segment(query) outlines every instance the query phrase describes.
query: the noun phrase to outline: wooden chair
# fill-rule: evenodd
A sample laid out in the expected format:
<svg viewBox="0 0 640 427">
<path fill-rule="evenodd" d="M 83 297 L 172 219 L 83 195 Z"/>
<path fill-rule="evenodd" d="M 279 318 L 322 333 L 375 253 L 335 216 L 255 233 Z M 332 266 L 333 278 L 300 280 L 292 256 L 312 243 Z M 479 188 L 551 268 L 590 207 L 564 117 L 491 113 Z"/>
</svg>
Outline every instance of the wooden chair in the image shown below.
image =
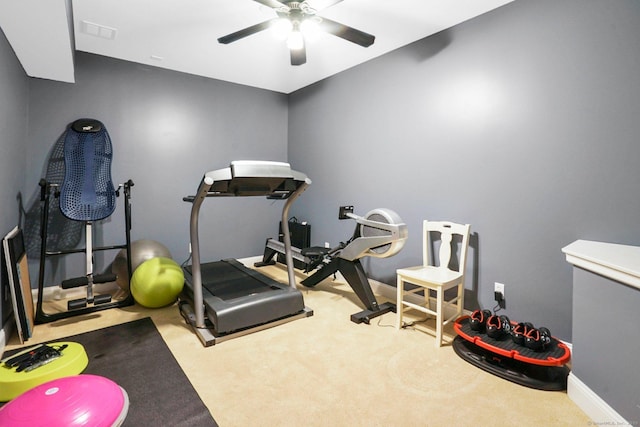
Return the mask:
<svg viewBox="0 0 640 427">
<path fill-rule="evenodd" d="M 403 311 L 414 309 L 436 317 L 435 342 L 436 347 L 441 347 L 443 340 L 443 327 L 450 322 L 461 316 L 464 308 L 464 285 L 466 261 L 470 230 L 470 224 L 459 224 L 443 221 L 429 221 L 425 220 L 423 224 L 423 265 L 401 269 L 397 269 L 397 316 L 396 329 L 400 330 L 403 326 Z M 446 290 L 457 287 L 457 295 L 453 298 L 445 301 L 444 296 Z M 445 310 L 451 306 L 455 307 L 455 311 L 447 316 Z M 435 311 L 431 307 L 434 301 L 431 291 L 435 291 Z M 435 249 L 438 239 L 440 243 L 437 258 Z M 424 298 L 421 302 L 421 296 L 417 293 L 424 293 Z M 406 289 L 406 284 L 411 284 L 410 289 Z M 434 238 L 434 234 L 439 234 L 439 238 Z"/>
</svg>

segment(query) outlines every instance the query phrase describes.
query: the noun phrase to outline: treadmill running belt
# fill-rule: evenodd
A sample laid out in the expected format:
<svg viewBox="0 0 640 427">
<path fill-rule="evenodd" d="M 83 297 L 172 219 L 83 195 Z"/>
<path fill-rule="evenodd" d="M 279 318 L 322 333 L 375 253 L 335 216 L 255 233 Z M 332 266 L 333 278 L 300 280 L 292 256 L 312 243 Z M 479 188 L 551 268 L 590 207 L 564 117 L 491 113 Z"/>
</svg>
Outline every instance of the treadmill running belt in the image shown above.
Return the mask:
<svg viewBox="0 0 640 427">
<path fill-rule="evenodd" d="M 304 312 L 305 309 L 301 291 L 276 281 L 255 270 L 248 268 L 235 259 L 226 259 L 219 261 L 201 264 L 201 275 L 203 291 L 203 301 L 208 318 L 212 324 L 215 334 L 225 334 L 270 322 Z M 186 291 L 192 295 L 191 266 L 186 266 Z"/>
<path fill-rule="evenodd" d="M 203 287 L 209 291 L 209 293 L 225 301 L 234 299 L 245 296 L 270 291 L 278 288 L 270 284 L 261 277 L 257 276 L 254 272 L 235 260 L 222 260 L 222 261 L 207 263 L 201 265 L 201 270 Z"/>
</svg>

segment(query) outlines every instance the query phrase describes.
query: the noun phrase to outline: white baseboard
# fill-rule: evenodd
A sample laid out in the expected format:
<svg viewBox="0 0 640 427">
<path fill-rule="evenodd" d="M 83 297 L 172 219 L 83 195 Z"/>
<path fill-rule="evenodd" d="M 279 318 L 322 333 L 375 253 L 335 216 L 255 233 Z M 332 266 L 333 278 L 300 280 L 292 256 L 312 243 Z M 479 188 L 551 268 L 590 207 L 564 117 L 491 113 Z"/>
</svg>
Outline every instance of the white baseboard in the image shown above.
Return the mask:
<svg viewBox="0 0 640 427">
<path fill-rule="evenodd" d="M 627 421 L 571 372 L 568 378 L 568 384 L 567 391 L 568 397 L 598 425 L 616 425 L 624 426 L 632 424 Z"/>
<path fill-rule="evenodd" d="M 5 329 L 3 328 L 1 329 L 0 330 L 0 357 L 4 352 L 4 351 L 6 344 L 6 338 Z"/>
<path fill-rule="evenodd" d="M 237 261 L 241 263 L 250 268 L 252 268 L 254 263 L 263 261 L 263 256 L 261 255 L 259 256 L 255 256 L 237 259 Z"/>
<path fill-rule="evenodd" d="M 14 328 L 14 325 L 13 320 L 8 320 L 5 324 L 0 331 L 0 355 L 2 355 L 3 354 L 7 344 L 8 340 L 12 333 Z"/>
</svg>

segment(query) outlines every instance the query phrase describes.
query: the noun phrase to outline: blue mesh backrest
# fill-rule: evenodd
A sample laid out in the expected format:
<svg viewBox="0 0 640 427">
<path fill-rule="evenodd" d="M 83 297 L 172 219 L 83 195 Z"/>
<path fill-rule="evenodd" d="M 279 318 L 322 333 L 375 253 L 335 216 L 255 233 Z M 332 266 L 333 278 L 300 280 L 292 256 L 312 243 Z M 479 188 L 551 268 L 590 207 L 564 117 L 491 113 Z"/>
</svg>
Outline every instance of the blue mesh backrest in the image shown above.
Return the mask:
<svg viewBox="0 0 640 427">
<path fill-rule="evenodd" d="M 88 119 L 82 119 L 77 121 L 67 130 L 64 145 L 64 159 L 65 173 L 60 194 L 60 209 L 65 216 L 73 220 L 84 221 L 91 221 L 103 219 L 111 215 L 115 208 L 115 191 L 111 176 L 112 147 L 109 135 L 103 125 L 99 121 Z"/>
</svg>

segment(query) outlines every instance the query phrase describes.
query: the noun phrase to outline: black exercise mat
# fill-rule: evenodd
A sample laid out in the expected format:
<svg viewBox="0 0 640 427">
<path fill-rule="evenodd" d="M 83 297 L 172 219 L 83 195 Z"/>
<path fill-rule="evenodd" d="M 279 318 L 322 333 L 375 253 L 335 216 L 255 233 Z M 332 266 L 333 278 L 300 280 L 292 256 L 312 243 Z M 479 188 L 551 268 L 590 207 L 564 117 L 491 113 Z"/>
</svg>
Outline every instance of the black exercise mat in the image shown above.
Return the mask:
<svg viewBox="0 0 640 427">
<path fill-rule="evenodd" d="M 55 342 L 66 341 L 77 342 L 83 345 L 88 356 L 89 363 L 83 374 L 95 374 L 111 379 L 121 386 L 127 393 L 130 401 L 128 414 L 122 427 L 157 426 L 169 426 L 200 427 L 217 426 L 217 424 L 178 364 L 150 318 L 138 320 L 85 333 L 54 340 Z"/>
</svg>

